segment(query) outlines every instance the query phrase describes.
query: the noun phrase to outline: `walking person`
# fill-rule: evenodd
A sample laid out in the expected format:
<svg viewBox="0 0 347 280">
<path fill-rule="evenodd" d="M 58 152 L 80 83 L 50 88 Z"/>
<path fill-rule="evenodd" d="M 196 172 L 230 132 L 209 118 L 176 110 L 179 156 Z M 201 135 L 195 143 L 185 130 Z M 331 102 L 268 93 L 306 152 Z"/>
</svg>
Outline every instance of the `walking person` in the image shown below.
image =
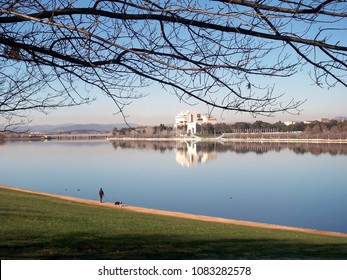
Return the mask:
<svg viewBox="0 0 347 280">
<path fill-rule="evenodd" d="M 100 203 L 101 203 L 103 199 L 104 195 L 104 192 L 102 188 L 101 187 L 99 191 Z"/>
</svg>

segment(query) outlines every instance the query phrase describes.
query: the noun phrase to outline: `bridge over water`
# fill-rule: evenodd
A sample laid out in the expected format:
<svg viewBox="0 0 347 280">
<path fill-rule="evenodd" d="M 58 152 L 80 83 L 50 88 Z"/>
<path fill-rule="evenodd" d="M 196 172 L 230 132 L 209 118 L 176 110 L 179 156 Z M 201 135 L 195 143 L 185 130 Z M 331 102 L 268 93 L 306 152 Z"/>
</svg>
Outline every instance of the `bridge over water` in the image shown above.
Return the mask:
<svg viewBox="0 0 347 280">
<path fill-rule="evenodd" d="M 44 135 L 44 138 L 48 140 L 67 141 L 87 140 L 101 140 L 106 139 L 106 138 L 111 136 L 111 134 L 109 133 L 60 133 L 62 134 L 56 133 L 58 134 L 48 134 Z"/>
</svg>

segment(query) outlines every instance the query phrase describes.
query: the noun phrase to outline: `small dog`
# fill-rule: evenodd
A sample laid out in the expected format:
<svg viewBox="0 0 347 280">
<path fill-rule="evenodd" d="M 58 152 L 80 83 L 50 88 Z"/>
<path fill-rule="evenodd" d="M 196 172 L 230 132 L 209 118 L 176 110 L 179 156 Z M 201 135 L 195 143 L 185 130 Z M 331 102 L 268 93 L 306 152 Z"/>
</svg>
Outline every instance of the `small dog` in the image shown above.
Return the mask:
<svg viewBox="0 0 347 280">
<path fill-rule="evenodd" d="M 121 207 L 122 206 L 122 202 L 117 201 L 113 204 L 120 206 Z"/>
</svg>

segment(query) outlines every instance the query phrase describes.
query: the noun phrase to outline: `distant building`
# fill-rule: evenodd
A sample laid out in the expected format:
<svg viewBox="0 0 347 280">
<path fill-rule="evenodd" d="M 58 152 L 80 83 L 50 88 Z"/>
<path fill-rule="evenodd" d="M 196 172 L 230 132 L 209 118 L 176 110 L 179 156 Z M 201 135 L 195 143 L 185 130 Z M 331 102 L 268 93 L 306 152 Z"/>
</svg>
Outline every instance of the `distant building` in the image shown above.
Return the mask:
<svg viewBox="0 0 347 280">
<path fill-rule="evenodd" d="M 184 112 L 182 112 L 177 115 L 176 114 L 175 121 L 175 127 L 186 126 L 189 122 L 193 122 L 194 118 L 194 112 L 186 111 Z"/>
<path fill-rule="evenodd" d="M 296 124 L 298 122 L 292 121 L 287 121 L 283 123 L 287 126 Z"/>
<path fill-rule="evenodd" d="M 304 121 L 304 124 L 308 124 L 318 122 L 326 123 L 330 121 L 330 119 L 328 118 L 318 118 L 314 120 L 312 120 Z"/>
<path fill-rule="evenodd" d="M 216 118 L 210 114 L 201 114 L 194 110 L 190 111 L 187 110 L 187 111 L 179 113 L 175 118 L 175 126 L 176 128 L 184 126 L 188 127 L 187 128 L 187 133 L 189 134 L 193 134 L 199 132 L 200 128 L 201 125 L 209 123 L 210 124 L 216 124 L 217 122 Z"/>
<path fill-rule="evenodd" d="M 322 122 L 325 123 L 323 122 L 328 122 L 331 120 L 328 118 L 319 118 L 315 120 L 317 120 L 317 121 Z"/>
</svg>

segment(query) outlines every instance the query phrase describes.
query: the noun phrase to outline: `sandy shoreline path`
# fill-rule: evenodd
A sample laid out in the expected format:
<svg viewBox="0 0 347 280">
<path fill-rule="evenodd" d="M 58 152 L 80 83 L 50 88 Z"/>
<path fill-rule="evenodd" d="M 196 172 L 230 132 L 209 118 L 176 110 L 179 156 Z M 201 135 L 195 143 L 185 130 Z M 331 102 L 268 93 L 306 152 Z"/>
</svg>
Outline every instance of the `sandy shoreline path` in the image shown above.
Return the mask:
<svg viewBox="0 0 347 280">
<path fill-rule="evenodd" d="M 112 203 L 107 202 L 101 203 L 96 200 L 91 200 L 59 195 L 40 192 L 23 189 L 19 188 L 4 186 L 0 186 L 0 188 L 7 189 L 51 197 L 58 198 L 63 200 L 75 202 L 84 204 L 93 205 L 104 207 L 114 208 L 125 211 L 130 211 L 150 214 L 167 216 L 188 219 L 210 222 L 214 222 L 221 223 L 230 224 L 263 228 L 283 230 L 301 232 L 305 233 L 325 235 L 332 236 L 347 237 L 346 233 L 333 232 L 293 227 L 276 225 L 263 223 L 238 220 L 222 218 L 206 216 L 190 214 L 185 213 L 168 211 L 164 210 L 160 210 L 124 205 L 121 207 Z"/>
</svg>

